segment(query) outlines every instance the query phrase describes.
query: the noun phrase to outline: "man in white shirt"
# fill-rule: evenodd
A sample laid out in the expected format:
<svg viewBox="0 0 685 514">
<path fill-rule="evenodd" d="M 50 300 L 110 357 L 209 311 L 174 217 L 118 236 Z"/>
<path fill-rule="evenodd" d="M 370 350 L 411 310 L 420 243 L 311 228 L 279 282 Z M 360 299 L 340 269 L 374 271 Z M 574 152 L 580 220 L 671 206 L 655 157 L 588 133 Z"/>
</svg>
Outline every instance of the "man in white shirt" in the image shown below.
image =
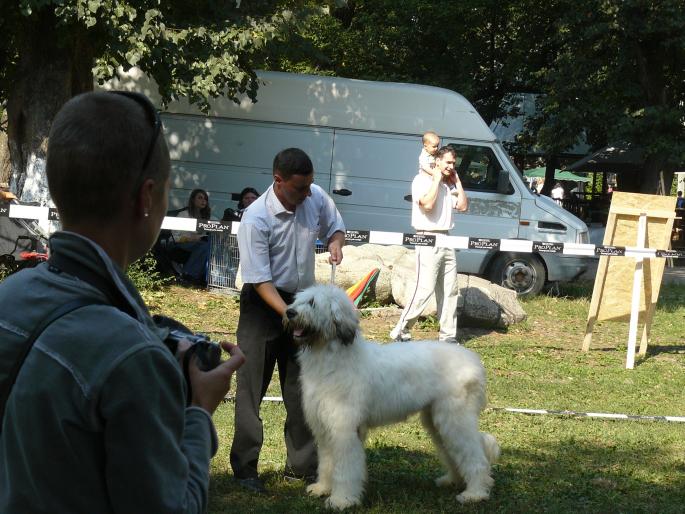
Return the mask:
<svg viewBox="0 0 685 514">
<path fill-rule="evenodd" d="M 397 324 L 390 334 L 391 340 L 404 341 L 411 339 L 411 335 L 408 331 L 418 319 L 426 306 L 432 294 L 435 293 L 440 324 L 439 340 L 457 343 L 457 299 L 458 295 L 457 268 L 455 251 L 451 248 L 429 247 L 418 246 L 416 250 L 417 283 L 404 309 Z M 431 234 L 446 234 L 453 226 L 452 215 L 453 209 L 464 212 L 468 207 L 468 199 L 454 168 L 456 160 L 455 150 L 445 145 L 436 154 L 436 165 L 430 173 L 422 169 L 414 179 L 412 185 L 412 225 L 418 233 Z"/>
<path fill-rule="evenodd" d="M 265 492 L 265 487 L 258 475 L 258 460 L 263 440 L 263 427 L 259 412 L 260 404 L 265 394 L 277 362 L 282 393 L 286 410 L 285 437 L 287 451 L 286 474 L 304 478 L 314 477 L 317 469 L 316 449 L 302 412 L 299 383 L 299 366 L 295 358 L 297 350 L 291 335 L 283 330 L 282 318 L 295 293 L 314 284 L 315 243 L 317 239 L 327 242 L 331 263 L 340 264 L 345 237 L 345 227 L 332 199 L 318 186 L 313 184 L 314 174 L 313 165 L 306 153 L 296 148 L 289 148 L 276 155 L 273 165 L 274 183 L 244 212 L 238 234 L 242 278 L 244 283 L 240 297 L 240 315 L 237 332 L 238 343 L 247 360 L 237 380 L 235 416 L 235 430 L 230 459 L 235 478 L 241 486 L 255 492 Z"/>
<path fill-rule="evenodd" d="M 551 198 L 554 200 L 559 204 L 561 204 L 562 200 L 564 199 L 565 193 L 564 189 L 561 183 L 560 182 L 556 182 L 554 187 L 551 191 Z"/>
</svg>

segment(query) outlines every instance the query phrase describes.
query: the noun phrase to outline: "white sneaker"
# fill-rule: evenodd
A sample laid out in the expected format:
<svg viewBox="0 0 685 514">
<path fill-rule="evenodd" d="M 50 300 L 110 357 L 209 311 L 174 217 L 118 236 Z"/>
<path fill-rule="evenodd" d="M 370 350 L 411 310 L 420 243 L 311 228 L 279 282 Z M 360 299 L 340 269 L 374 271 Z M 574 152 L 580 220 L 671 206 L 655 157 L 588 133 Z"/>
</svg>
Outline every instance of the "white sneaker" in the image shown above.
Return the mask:
<svg viewBox="0 0 685 514">
<path fill-rule="evenodd" d="M 407 341 L 412 340 L 411 333 L 405 330 L 401 330 L 398 325 L 390 332 L 389 336 L 392 341 L 400 342 L 401 341 Z"/>
</svg>

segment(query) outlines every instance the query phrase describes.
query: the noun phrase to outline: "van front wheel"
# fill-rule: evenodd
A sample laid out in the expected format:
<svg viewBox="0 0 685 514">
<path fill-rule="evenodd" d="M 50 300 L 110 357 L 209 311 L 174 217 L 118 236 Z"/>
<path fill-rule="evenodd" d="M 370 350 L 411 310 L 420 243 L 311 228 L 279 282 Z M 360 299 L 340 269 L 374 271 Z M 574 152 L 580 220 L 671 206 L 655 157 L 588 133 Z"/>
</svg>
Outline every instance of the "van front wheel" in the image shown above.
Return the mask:
<svg viewBox="0 0 685 514">
<path fill-rule="evenodd" d="M 535 256 L 531 254 L 509 253 L 501 253 L 492 262 L 488 276 L 489 280 L 494 283 L 513 290 L 521 297 L 531 297 L 536 295 L 543 289 L 546 279 L 546 271 L 542 262 Z"/>
</svg>

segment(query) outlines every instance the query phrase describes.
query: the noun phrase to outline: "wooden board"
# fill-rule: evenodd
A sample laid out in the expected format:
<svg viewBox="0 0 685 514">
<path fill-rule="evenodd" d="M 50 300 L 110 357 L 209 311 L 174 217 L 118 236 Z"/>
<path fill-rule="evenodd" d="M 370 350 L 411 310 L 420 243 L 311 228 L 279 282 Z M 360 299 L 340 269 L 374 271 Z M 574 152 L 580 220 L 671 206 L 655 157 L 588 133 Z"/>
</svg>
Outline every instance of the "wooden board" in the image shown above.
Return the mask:
<svg viewBox="0 0 685 514">
<path fill-rule="evenodd" d="M 618 192 L 613 192 L 603 244 L 608 246 L 643 247 L 654 249 L 669 249 L 671 232 L 675 215 L 675 197 Z M 584 352 L 589 349 L 594 323 L 599 320 L 611 320 L 626 321 L 630 320 L 636 267 L 636 259 L 632 257 L 616 256 L 617 257 L 600 256 L 583 346 Z M 666 262 L 663 258 L 644 259 L 642 265 L 643 277 L 640 282 L 639 301 L 638 319 L 645 324 L 640 354 L 644 354 Z M 645 237 L 643 242 L 638 241 L 638 225 L 641 213 L 647 216 L 647 223 Z"/>
<path fill-rule="evenodd" d="M 672 226 L 675 213 L 675 197 L 618 192 L 612 194 L 610 213 L 615 215 L 613 227 L 607 226 L 605 233 L 603 244 L 614 246 L 638 246 L 637 238 L 639 214 L 628 214 L 628 212 L 640 211 L 647 214 L 647 231 L 644 246 L 648 248 L 669 249 Z M 630 318 L 635 260 L 629 257 L 613 257 L 601 256 L 599 269 L 603 268 L 601 260 L 606 260 L 607 279 L 604 286 L 596 320 L 626 320 Z M 665 266 L 665 258 L 644 259 L 644 275 L 642 283 L 639 313 L 642 320 L 650 305 L 657 300 Z"/>
</svg>

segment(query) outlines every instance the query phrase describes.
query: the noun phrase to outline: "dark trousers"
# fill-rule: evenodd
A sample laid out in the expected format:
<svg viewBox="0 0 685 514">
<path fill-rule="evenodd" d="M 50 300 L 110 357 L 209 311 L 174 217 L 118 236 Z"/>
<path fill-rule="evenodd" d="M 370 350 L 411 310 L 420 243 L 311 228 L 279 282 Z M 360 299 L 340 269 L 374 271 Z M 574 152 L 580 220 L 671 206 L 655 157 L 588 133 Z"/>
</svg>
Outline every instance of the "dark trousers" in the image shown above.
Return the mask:
<svg viewBox="0 0 685 514">
<path fill-rule="evenodd" d="M 237 332 L 237 341 L 246 358 L 246 363 L 237 371 L 237 385 L 235 409 L 235 431 L 230 456 L 231 465 L 236 478 L 258 477 L 258 461 L 263 439 L 263 424 L 259 414 L 260 405 L 270 382 L 276 362 L 278 364 L 280 384 L 286 410 L 286 417 L 284 433 L 287 452 L 286 469 L 297 475 L 316 475 L 317 457 L 312 434 L 306 425 L 302 408 L 299 378 L 300 369 L 295 357 L 297 350 L 290 335 L 284 332 L 281 318 L 261 298 L 251 284 L 244 284 L 240 297 L 240 315 Z M 284 292 L 279 292 L 287 304 L 292 303 L 292 295 Z"/>
</svg>

